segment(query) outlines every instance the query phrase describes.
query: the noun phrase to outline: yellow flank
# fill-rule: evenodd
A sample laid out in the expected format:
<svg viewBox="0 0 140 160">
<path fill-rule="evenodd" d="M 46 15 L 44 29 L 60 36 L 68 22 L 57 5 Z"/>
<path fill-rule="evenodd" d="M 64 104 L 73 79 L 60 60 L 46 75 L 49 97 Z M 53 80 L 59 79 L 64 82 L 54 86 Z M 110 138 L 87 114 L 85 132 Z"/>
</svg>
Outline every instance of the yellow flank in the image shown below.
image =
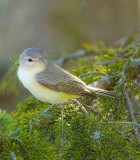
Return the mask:
<svg viewBox="0 0 140 160">
<path fill-rule="evenodd" d="M 30 91 L 35 97 L 44 102 L 47 102 L 55 104 L 67 101 L 69 99 L 77 98 L 80 96 L 76 95 L 75 95 L 67 93 L 55 91 L 45 87 L 36 82 L 34 82 L 30 87 Z"/>
<path fill-rule="evenodd" d="M 38 99 L 44 102 L 48 102 L 54 104 L 56 104 L 67 101 L 69 99 L 77 98 L 80 96 L 76 95 L 75 95 L 67 93 L 55 91 L 45 87 L 40 84 L 35 80 L 33 72 L 29 72 L 26 70 L 22 68 L 20 68 L 20 72 L 18 69 L 18 76 L 22 83 L 23 83 L 24 87 L 28 89 L 32 94 L 33 95 Z"/>
</svg>

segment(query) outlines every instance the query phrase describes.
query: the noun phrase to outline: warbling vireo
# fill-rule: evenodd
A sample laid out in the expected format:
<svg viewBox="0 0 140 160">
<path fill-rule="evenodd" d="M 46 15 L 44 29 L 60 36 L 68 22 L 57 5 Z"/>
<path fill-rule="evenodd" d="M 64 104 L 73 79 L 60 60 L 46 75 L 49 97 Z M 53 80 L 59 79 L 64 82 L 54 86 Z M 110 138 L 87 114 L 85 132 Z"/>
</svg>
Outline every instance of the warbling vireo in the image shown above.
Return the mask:
<svg viewBox="0 0 140 160">
<path fill-rule="evenodd" d="M 28 89 L 36 98 L 44 102 L 48 102 L 52 104 L 59 104 L 59 103 L 67 101 L 67 100 L 77 98 L 81 96 L 94 97 L 98 94 L 114 97 L 118 97 L 117 93 L 114 93 L 114 92 L 92 87 L 87 86 L 84 82 L 75 76 L 58 66 L 45 59 L 42 57 L 40 49 L 36 48 L 29 48 L 24 50 L 20 56 L 19 61 L 19 66 L 17 75 L 18 75 L 19 80 L 23 83 L 24 87 Z"/>
</svg>

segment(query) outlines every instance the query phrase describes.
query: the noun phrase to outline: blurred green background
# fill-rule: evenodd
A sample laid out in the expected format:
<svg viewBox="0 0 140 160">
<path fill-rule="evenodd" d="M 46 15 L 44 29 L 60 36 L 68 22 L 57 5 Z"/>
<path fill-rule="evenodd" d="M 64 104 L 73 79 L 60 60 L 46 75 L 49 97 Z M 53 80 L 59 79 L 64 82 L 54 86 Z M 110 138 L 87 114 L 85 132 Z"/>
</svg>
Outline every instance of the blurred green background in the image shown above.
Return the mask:
<svg viewBox="0 0 140 160">
<path fill-rule="evenodd" d="M 49 59 L 53 60 L 80 49 L 83 42 L 93 43 L 95 41 L 99 42 L 104 41 L 108 45 L 112 46 L 116 42 L 127 35 L 132 31 L 132 28 L 139 24 L 140 16 L 140 0 L 72 0 L 71 1 L 65 0 L 26 0 L 22 1 L 16 0 L 0 0 L 0 80 L 1 80 L 10 67 L 10 59 L 15 55 L 19 55 L 25 48 L 32 47 L 36 47 L 40 48 L 48 53 L 45 53 Z M 24 93 L 25 97 L 21 91 L 19 98 L 14 95 L 6 95 L 0 94 L 0 108 L 8 110 L 8 112 L 11 112 L 19 101 L 24 99 L 29 95 Z"/>
</svg>

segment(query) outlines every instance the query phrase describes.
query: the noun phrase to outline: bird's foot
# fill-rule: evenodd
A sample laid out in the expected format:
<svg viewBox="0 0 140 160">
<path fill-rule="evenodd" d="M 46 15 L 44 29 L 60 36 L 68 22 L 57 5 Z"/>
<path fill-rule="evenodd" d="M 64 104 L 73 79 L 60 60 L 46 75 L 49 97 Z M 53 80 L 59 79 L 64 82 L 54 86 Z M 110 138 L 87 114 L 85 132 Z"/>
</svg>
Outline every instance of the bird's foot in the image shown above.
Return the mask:
<svg viewBox="0 0 140 160">
<path fill-rule="evenodd" d="M 40 113 L 40 116 L 45 115 L 48 117 L 50 117 L 52 115 L 47 112 L 55 106 L 54 104 L 53 104 L 49 106 L 44 110 Z"/>
</svg>

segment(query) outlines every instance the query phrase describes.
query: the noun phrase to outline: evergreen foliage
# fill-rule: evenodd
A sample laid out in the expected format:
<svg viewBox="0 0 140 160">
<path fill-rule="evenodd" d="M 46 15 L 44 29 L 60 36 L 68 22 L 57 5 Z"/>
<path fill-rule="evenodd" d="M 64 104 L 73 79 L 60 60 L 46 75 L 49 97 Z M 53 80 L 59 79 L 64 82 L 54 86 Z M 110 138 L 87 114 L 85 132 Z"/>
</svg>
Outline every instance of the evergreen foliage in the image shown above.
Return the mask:
<svg viewBox="0 0 140 160">
<path fill-rule="evenodd" d="M 83 81 L 89 84 L 95 81 L 97 82 L 105 76 L 107 77 L 112 76 L 113 78 L 113 85 L 109 87 L 120 95 L 120 99 L 116 99 L 100 96 L 95 99 L 83 98 L 79 100 L 82 105 L 77 104 L 72 101 L 69 101 L 61 107 L 55 106 L 53 108 L 50 104 L 37 101 L 34 97 L 30 97 L 26 100 L 18 104 L 16 111 L 11 114 L 8 114 L 4 111 L 0 110 L 0 160 L 70 160 L 125 160 L 123 159 L 132 160 L 140 160 L 140 88 L 140 81 L 139 76 L 140 70 L 139 66 L 140 62 L 140 50 L 139 52 L 140 45 L 139 43 L 131 44 L 118 48 L 108 48 L 103 44 L 96 44 L 92 45 L 85 43 L 83 45 L 83 50 L 87 53 L 85 56 L 68 62 L 75 65 L 72 71 L 74 75 L 81 77 Z M 107 88 L 104 82 L 104 88 Z M 7 84 L 8 89 L 11 88 Z M 2 87 L 3 82 L 0 85 Z"/>
</svg>

